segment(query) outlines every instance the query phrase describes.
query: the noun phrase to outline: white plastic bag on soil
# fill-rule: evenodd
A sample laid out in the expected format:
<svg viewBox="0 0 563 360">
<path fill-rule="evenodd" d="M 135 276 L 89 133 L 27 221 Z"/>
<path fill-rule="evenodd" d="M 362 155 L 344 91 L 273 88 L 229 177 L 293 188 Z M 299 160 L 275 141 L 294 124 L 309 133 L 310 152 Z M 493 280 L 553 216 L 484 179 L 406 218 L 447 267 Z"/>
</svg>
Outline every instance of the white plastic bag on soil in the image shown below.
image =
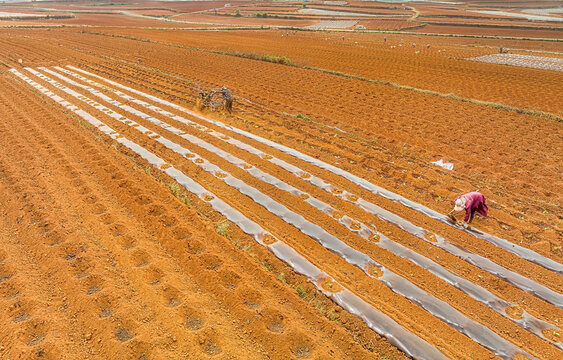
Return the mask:
<svg viewBox="0 0 563 360">
<path fill-rule="evenodd" d="M 439 166 L 444 168 L 448 170 L 453 170 L 454 168 L 454 164 L 452 163 L 443 162 L 443 161 L 441 158 L 440 160 L 431 162 L 431 163 Z"/>
</svg>

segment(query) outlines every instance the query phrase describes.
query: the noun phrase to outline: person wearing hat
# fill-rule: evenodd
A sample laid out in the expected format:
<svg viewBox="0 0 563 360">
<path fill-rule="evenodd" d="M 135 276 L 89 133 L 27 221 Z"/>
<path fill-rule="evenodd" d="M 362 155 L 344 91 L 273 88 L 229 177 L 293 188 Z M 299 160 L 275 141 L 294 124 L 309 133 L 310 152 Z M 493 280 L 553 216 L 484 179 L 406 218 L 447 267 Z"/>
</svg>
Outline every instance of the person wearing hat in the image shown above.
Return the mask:
<svg viewBox="0 0 563 360">
<path fill-rule="evenodd" d="M 225 109 L 230 113 L 232 113 L 232 107 L 233 99 L 232 95 L 230 91 L 227 87 L 223 86 L 222 86 L 220 90 L 215 93 L 218 94 L 222 94 L 223 98 L 225 102 Z"/>
<path fill-rule="evenodd" d="M 455 199 L 454 208 L 449 214 L 455 211 L 465 211 L 466 212 L 464 220 L 466 226 L 471 223 L 473 219 L 476 211 L 477 212 L 484 217 L 487 217 L 488 213 L 488 208 L 486 204 L 486 199 L 484 195 L 478 192 L 471 192 L 460 196 Z"/>
</svg>

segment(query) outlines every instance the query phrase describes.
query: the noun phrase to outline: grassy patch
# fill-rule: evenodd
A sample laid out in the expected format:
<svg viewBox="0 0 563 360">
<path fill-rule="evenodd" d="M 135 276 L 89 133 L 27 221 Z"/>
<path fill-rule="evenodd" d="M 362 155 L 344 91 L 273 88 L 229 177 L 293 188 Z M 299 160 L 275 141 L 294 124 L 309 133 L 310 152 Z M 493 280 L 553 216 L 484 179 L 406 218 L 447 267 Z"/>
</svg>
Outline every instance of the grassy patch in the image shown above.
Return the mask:
<svg viewBox="0 0 563 360">
<path fill-rule="evenodd" d="M 215 224 L 215 228 L 218 234 L 224 236 L 230 240 L 232 240 L 230 233 L 228 231 L 229 225 L 230 227 L 230 222 L 226 219 L 220 221 Z"/>
<path fill-rule="evenodd" d="M 339 316 L 338 318 L 337 312 L 336 314 L 334 311 L 331 311 L 328 316 L 328 317 L 330 321 L 334 321 L 338 320 Z"/>
<path fill-rule="evenodd" d="M 174 196 L 179 197 L 179 190 L 180 192 L 179 185 L 176 183 L 166 183 L 167 186 L 174 195 Z"/>
<path fill-rule="evenodd" d="M 263 61 L 282 64 L 287 65 L 291 63 L 290 59 L 284 56 L 281 57 L 268 55 L 264 55 L 261 59 Z"/>
<path fill-rule="evenodd" d="M 295 289 L 300 297 L 303 299 L 306 299 L 308 297 L 308 293 L 307 292 L 301 285 L 297 285 L 295 288 Z"/>
<path fill-rule="evenodd" d="M 92 129 L 92 128 L 91 124 L 88 123 L 82 120 L 78 120 L 80 125 L 88 129 Z"/>
<path fill-rule="evenodd" d="M 291 65 L 291 60 L 285 56 L 262 55 L 254 53 L 236 53 L 220 52 L 221 54 L 226 55 L 239 57 L 256 60 L 274 63 L 286 65 Z"/>
<path fill-rule="evenodd" d="M 310 119 L 310 118 L 306 116 L 301 113 L 298 113 L 296 116 L 297 118 L 309 121 Z"/>
</svg>

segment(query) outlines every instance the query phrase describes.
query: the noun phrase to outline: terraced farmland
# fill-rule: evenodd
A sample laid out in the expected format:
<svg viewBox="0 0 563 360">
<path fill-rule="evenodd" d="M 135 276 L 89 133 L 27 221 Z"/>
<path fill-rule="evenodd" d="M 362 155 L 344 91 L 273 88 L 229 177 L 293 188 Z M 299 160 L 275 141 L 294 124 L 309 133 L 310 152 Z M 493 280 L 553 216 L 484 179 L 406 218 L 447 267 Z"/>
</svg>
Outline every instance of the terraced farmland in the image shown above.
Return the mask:
<svg viewBox="0 0 563 360">
<path fill-rule="evenodd" d="M 562 357 L 563 281 L 561 165 L 563 161 L 559 72 L 543 68 L 502 68 L 497 64 L 438 55 L 416 54 L 405 46 L 391 52 L 400 35 L 383 40 L 370 34 L 339 35 L 304 31 L 257 30 L 210 33 L 185 30 L 108 28 L 104 20 L 98 29 L 6 29 L 0 33 L 0 318 L 0 358 L 137 359 L 221 358 L 268 359 L 307 358 L 324 359 L 558 359 Z M 457 195 L 477 189 L 487 196 L 491 216 L 478 219 L 468 228 L 450 222 L 446 215 Z M 234 112 L 197 110 L 197 92 L 226 85 L 235 95 Z M 492 54 L 486 42 L 468 50 L 464 39 L 442 39 L 431 45 L 474 56 Z M 262 55 L 289 55 L 289 65 L 260 60 Z M 520 76 L 508 89 L 493 85 L 492 75 L 509 82 Z M 430 163 L 441 158 L 454 164 L 448 171 Z M 373 64 L 388 64 L 391 84 Z M 532 91 L 542 96 L 523 99 L 519 94 Z M 478 94 L 478 83 L 489 85 L 488 92 Z M 430 64 L 441 72 L 428 76 Z M 558 62 L 557 54 L 541 53 Z M 418 68 L 418 78 L 407 73 Z"/>
</svg>

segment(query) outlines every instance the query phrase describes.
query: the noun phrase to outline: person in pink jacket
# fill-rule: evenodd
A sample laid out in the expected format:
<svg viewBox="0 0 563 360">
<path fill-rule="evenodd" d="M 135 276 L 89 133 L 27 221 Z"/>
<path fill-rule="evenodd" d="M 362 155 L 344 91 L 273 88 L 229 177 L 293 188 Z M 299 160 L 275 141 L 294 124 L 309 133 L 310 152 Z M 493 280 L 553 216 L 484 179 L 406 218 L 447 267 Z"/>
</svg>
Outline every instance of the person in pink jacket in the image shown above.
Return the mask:
<svg viewBox="0 0 563 360">
<path fill-rule="evenodd" d="M 472 221 L 476 212 L 477 212 L 484 217 L 487 217 L 488 213 L 488 208 L 486 204 L 486 199 L 484 195 L 478 192 L 471 192 L 460 196 L 455 199 L 454 209 L 451 211 L 461 211 L 465 210 L 466 213 L 464 218 L 464 222 L 468 224 Z"/>
</svg>

